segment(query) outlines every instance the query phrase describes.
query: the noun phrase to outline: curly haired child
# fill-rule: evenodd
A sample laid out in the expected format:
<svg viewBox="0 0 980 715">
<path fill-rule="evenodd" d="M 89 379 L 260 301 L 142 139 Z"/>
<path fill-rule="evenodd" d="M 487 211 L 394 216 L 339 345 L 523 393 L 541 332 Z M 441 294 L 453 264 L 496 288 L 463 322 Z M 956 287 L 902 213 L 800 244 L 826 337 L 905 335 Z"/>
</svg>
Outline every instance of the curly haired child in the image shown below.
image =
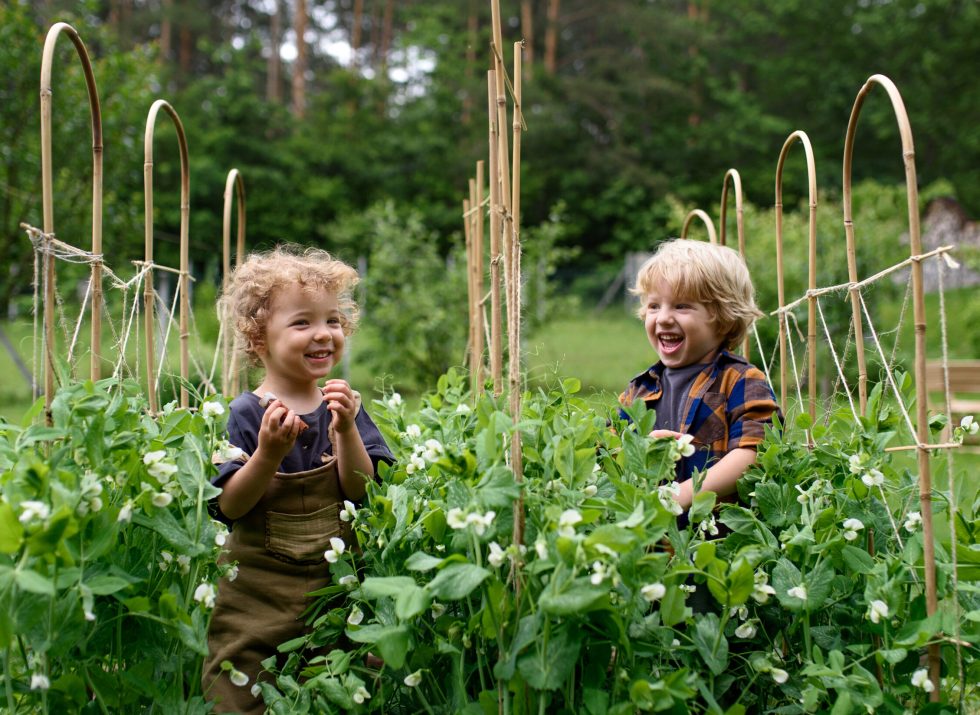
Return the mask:
<svg viewBox="0 0 980 715">
<path fill-rule="evenodd" d="M 721 501 L 734 501 L 737 480 L 756 459 L 756 446 L 763 440 L 765 427 L 779 411 L 775 396 L 763 373 L 742 357 L 729 351 L 740 343 L 755 319 L 763 314 L 756 307 L 750 275 L 742 258 L 732 248 L 700 241 L 677 239 L 663 242 L 655 254 L 639 270 L 634 292 L 642 300 L 637 314 L 644 320 L 647 338 L 660 359 L 646 371 L 634 377 L 620 397 L 620 404 L 629 406 L 639 399 L 656 412 L 654 436 L 690 439 L 694 451 L 678 463 L 676 501 L 682 525 L 694 498 L 692 477 L 696 471 L 707 470 L 700 489 L 714 491 Z"/>
<path fill-rule="evenodd" d="M 264 379 L 254 390 L 237 396 L 230 405 L 228 442 L 244 451 L 245 458 L 222 464 L 213 483 L 223 489 L 217 500 L 218 517 L 231 524 L 228 559 L 238 562 L 237 578 L 221 581 L 209 629 L 209 654 L 202 677 L 203 689 L 216 704 L 216 712 L 264 713 L 263 702 L 250 689 L 262 672 L 261 661 L 277 654 L 277 646 L 306 632 L 300 616 L 309 604 L 307 594 L 331 583 L 324 555 L 334 537 L 353 545 L 353 532 L 340 518 L 344 500 L 359 501 L 366 492 L 365 479 L 375 478 L 378 462 L 394 460 L 375 424 L 361 406 L 359 396 L 344 379 L 326 379 L 342 356 L 346 341 L 356 325 L 357 309 L 351 294 L 358 278 L 355 270 L 321 250 L 284 247 L 251 255 L 236 268 L 221 301 L 222 314 L 235 328 L 239 349 L 264 369 Z M 236 672 L 222 670 L 222 661 L 231 661 Z"/>
</svg>

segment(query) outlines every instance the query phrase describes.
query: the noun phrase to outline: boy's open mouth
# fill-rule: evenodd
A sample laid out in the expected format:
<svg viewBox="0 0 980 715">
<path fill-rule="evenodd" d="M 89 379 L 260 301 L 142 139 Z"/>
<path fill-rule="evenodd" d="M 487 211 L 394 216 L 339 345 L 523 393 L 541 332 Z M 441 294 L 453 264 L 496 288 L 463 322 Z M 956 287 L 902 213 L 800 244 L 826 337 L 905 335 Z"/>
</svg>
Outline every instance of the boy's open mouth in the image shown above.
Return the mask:
<svg viewBox="0 0 980 715">
<path fill-rule="evenodd" d="M 332 351 L 317 351 L 319 352 L 307 353 L 306 357 L 313 360 L 326 360 L 332 356 Z"/>
<path fill-rule="evenodd" d="M 658 335 L 658 340 L 663 352 L 670 353 L 678 349 L 684 339 L 682 335 L 670 333 L 663 333 Z"/>
</svg>

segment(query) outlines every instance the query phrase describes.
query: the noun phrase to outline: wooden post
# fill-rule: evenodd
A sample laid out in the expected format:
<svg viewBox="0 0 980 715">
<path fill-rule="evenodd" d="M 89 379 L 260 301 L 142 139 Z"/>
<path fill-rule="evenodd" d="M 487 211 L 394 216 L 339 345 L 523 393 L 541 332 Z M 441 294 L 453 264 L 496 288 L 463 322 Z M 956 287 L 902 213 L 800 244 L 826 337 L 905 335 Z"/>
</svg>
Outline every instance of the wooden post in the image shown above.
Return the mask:
<svg viewBox="0 0 980 715">
<path fill-rule="evenodd" d="M 489 159 L 490 209 L 489 211 L 490 225 L 491 334 L 491 349 L 490 362 L 494 393 L 497 397 L 502 391 L 502 350 L 500 296 L 501 231 L 498 172 L 499 166 L 497 119 L 495 95 L 496 83 L 495 70 L 488 70 Z"/>
<path fill-rule="evenodd" d="M 934 615 L 938 607 L 929 453 L 925 446 L 929 443 L 926 372 L 926 325 L 924 293 L 921 262 L 914 259 L 911 264 L 915 345 L 916 429 L 920 505 L 923 523 L 923 549 L 927 615 Z M 888 77 L 876 73 L 867 80 L 856 97 L 847 128 L 843 166 L 844 219 L 847 241 L 848 266 L 851 283 L 856 281 L 857 272 L 852 215 L 852 167 L 854 140 L 858 117 L 864 101 L 875 84 L 882 86 L 889 96 L 901 136 L 903 162 L 905 167 L 909 229 L 910 255 L 914 257 L 921 254 L 921 244 L 915 154 L 911 128 L 906 109 L 898 89 Z M 929 676 L 935 688 L 929 697 L 933 702 L 938 702 L 940 693 L 940 648 L 937 642 L 928 648 Z M 864 369 L 863 342 L 857 330 L 861 323 L 859 313 L 854 312 L 856 349 L 859 359 L 862 415 L 866 410 L 866 373 Z M 856 312 L 859 308 L 857 288 L 851 290 L 852 306 Z"/>
<path fill-rule="evenodd" d="M 484 378 L 484 319 L 483 300 L 485 280 L 483 259 L 484 225 L 483 195 L 484 183 L 484 161 L 479 159 L 476 163 L 475 192 L 474 236 L 474 254 L 475 258 L 474 267 L 476 294 L 476 314 L 474 351 L 478 358 L 476 364 L 474 397 L 477 391 L 482 391 Z"/>
<path fill-rule="evenodd" d="M 783 208 L 782 199 L 783 169 L 789 149 L 797 140 L 802 144 L 806 157 L 808 180 L 809 222 L 808 245 L 808 289 L 811 293 L 808 298 L 808 410 L 812 423 L 816 420 L 817 367 L 816 362 L 816 296 L 811 294 L 816 288 L 816 226 L 817 190 L 814 155 L 810 141 L 805 132 L 795 130 L 785 141 L 777 161 L 775 191 L 776 234 L 777 246 L 777 272 L 779 307 L 784 308 L 783 232 L 782 228 Z M 786 410 L 786 398 L 785 385 L 787 381 L 786 348 L 786 338 L 784 316 L 780 313 L 779 334 L 781 397 L 781 406 Z M 808 437 L 811 447 L 813 439 Z"/>
<path fill-rule="evenodd" d="M 180 292 L 180 340 L 181 344 L 180 363 L 181 377 L 186 380 L 189 374 L 189 331 L 188 327 L 189 305 L 189 241 L 188 237 L 189 217 L 189 165 L 186 139 L 180 118 L 170 104 L 159 98 L 152 105 L 148 114 L 144 138 L 145 246 L 145 260 L 148 266 L 153 266 L 153 142 L 156 118 L 161 108 L 170 116 L 177 132 L 181 169 L 180 216 L 180 263 L 178 288 Z M 152 413 L 158 412 L 154 367 L 154 297 L 153 272 L 151 268 L 146 274 L 144 296 L 146 354 L 149 408 Z M 181 408 L 189 408 L 189 393 L 182 383 L 180 393 Z"/>
<path fill-rule="evenodd" d="M 90 277 L 92 293 L 91 314 L 91 353 L 90 374 L 93 381 L 100 377 L 101 349 L 101 318 L 103 298 L 102 280 L 103 142 L 100 104 L 97 87 L 86 47 L 75 29 L 66 23 L 57 23 L 48 30 L 43 49 L 40 84 L 42 196 L 43 228 L 45 234 L 54 235 L 52 148 L 52 100 L 51 77 L 54 53 L 59 35 L 64 32 L 72 42 L 83 68 L 90 106 L 92 141 L 92 252 L 96 258 L 92 261 Z M 50 408 L 55 388 L 54 367 L 54 332 L 56 297 L 56 276 L 54 258 L 50 253 L 44 253 L 42 261 L 45 288 L 43 326 L 44 341 L 43 360 L 45 367 L 44 385 L 46 418 L 49 423 L 51 419 Z"/>
<path fill-rule="evenodd" d="M 244 251 L 246 214 L 244 182 L 240 172 L 233 168 L 228 172 L 224 193 L 223 226 L 222 242 L 223 254 L 222 292 L 226 292 L 231 271 L 231 212 L 233 199 L 237 194 L 237 218 L 236 267 L 242 263 Z M 228 324 L 226 316 L 221 314 L 220 319 L 223 325 L 222 362 L 222 391 L 225 396 L 238 394 L 240 390 L 240 380 L 237 351 L 234 346 L 234 326 Z"/>
<path fill-rule="evenodd" d="M 726 235 L 727 193 L 730 178 L 734 188 L 736 207 L 736 223 L 739 254 L 746 263 L 743 212 L 743 196 L 742 185 L 739 172 L 732 167 L 724 174 L 720 208 L 719 229 L 719 240 L 721 245 L 726 245 Z M 747 360 L 750 356 L 750 345 L 747 333 L 742 342 L 742 354 Z"/>
</svg>

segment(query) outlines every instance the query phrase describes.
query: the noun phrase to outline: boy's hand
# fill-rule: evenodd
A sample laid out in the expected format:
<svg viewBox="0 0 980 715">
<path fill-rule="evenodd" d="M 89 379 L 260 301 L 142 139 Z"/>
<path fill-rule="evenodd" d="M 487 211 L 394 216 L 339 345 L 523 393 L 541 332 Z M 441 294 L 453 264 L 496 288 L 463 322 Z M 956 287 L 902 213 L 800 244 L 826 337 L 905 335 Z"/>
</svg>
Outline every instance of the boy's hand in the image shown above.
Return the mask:
<svg viewBox="0 0 980 715">
<path fill-rule="evenodd" d="M 676 431 L 661 429 L 655 429 L 649 433 L 649 437 L 653 438 L 657 438 L 674 437 L 675 439 L 679 439 L 684 436 L 682 433 Z"/>
<path fill-rule="evenodd" d="M 323 398 L 332 414 L 332 426 L 338 433 L 344 433 L 355 427 L 355 418 L 360 406 L 359 397 L 346 381 L 341 379 L 331 379 L 326 382 L 321 390 L 323 394 Z"/>
<path fill-rule="evenodd" d="M 263 416 L 258 435 L 259 448 L 268 453 L 270 457 L 276 458 L 277 463 L 281 461 L 292 448 L 298 435 L 306 425 L 294 411 L 289 409 L 277 399 L 270 402 Z"/>
</svg>

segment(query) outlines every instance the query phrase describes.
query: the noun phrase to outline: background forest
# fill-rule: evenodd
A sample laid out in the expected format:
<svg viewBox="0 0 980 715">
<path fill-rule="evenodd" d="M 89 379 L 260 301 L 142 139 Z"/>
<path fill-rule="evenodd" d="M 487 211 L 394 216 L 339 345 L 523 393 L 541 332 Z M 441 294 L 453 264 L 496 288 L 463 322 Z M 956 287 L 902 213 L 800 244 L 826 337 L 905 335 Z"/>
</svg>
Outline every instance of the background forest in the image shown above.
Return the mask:
<svg viewBox="0 0 980 715">
<path fill-rule="evenodd" d="M 151 101 L 165 97 L 181 116 L 190 144 L 192 273 L 218 278 L 224 177 L 235 166 L 246 178 L 249 248 L 287 240 L 321 245 L 350 261 L 369 265 L 368 296 L 423 304 L 415 314 L 428 317 L 429 333 L 401 320 L 405 338 L 423 340 L 416 352 L 438 373 L 461 359 L 465 314 L 462 282 L 439 286 L 423 301 L 413 285 L 431 285 L 462 243 L 461 203 L 476 160 L 486 156 L 486 71 L 489 66 L 489 3 L 482 0 L 114 0 L 0 4 L 0 313 L 13 317 L 29 313 L 33 255 L 18 222 L 40 225 L 38 80 L 44 32 L 56 20 L 76 26 L 94 59 L 102 104 L 105 139 L 105 252 L 120 264 L 143 255 L 142 135 Z M 787 134 L 803 128 L 813 141 L 822 205 L 838 201 L 844 133 L 855 93 L 872 72 L 891 76 L 903 94 L 914 130 L 919 183 L 957 198 L 970 216 L 980 210 L 980 134 L 977 128 L 980 4 L 975 0 L 779 0 L 502 0 L 506 66 L 511 66 L 510 42 L 525 38 L 522 202 L 526 263 L 557 280 L 530 282 L 526 290 L 596 301 L 621 268 L 626 252 L 649 250 L 655 240 L 677 233 L 686 206 L 702 205 L 715 215 L 722 174 L 729 166 L 739 168 L 749 203 L 771 208 L 775 159 Z M 88 244 L 91 190 L 88 112 L 81 73 L 70 49 L 58 48 L 54 77 L 55 214 L 58 236 L 84 248 Z M 868 102 L 859 131 L 854 177 L 898 186 L 904 178 L 895 123 L 887 101 Z M 157 131 L 155 162 L 157 261 L 175 266 L 179 218 L 177 153 L 173 130 L 163 121 Z M 786 166 L 784 203 L 790 210 L 805 202 L 804 162 L 795 159 Z M 900 196 L 888 197 L 895 209 L 889 241 L 904 229 Z M 528 320 L 547 317 L 539 299 Z M 402 273 L 404 286 L 392 285 L 392 271 Z M 839 243 L 839 219 L 828 239 Z"/>
</svg>

